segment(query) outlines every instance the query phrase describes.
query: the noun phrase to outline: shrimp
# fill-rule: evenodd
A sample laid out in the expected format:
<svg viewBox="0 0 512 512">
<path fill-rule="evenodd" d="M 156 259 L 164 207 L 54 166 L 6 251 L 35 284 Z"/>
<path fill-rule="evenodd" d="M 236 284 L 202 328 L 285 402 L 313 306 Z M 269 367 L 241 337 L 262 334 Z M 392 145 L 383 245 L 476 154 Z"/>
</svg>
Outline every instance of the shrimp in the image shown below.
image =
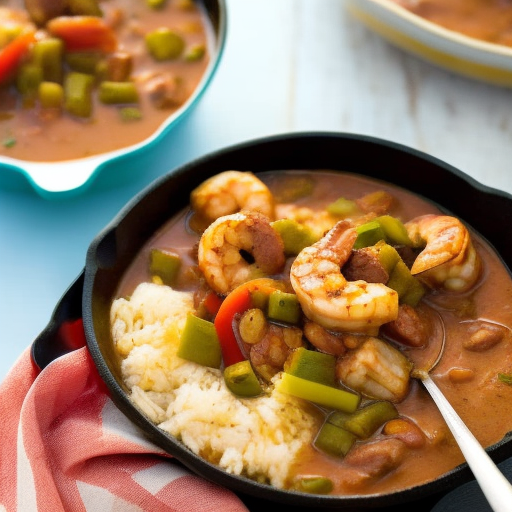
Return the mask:
<svg viewBox="0 0 512 512">
<path fill-rule="evenodd" d="M 283 269 L 285 262 L 284 244 L 280 236 L 272 227 L 268 218 L 257 212 L 244 211 L 221 217 L 216 220 L 204 231 L 199 242 L 198 251 L 198 265 L 210 287 L 222 295 L 227 294 L 239 285 L 249 280 L 279 273 Z"/>
<path fill-rule="evenodd" d="M 208 179 L 191 192 L 190 200 L 193 209 L 196 214 L 209 224 L 220 217 L 236 213 L 242 210 L 260 212 L 271 220 L 275 220 L 275 203 L 273 195 L 266 185 L 252 173 L 230 170 L 216 175 Z"/>
<path fill-rule="evenodd" d="M 363 280 L 347 281 L 341 272 L 341 268 L 349 257 L 358 232 L 345 221 L 339 221 L 324 237 L 314 244 L 302 250 L 292 264 L 290 271 L 291 284 L 298 298 L 305 315 L 311 320 L 330 330 L 341 332 L 358 332 L 375 335 L 381 325 L 396 319 L 398 314 L 398 293 L 381 283 L 369 283 Z"/>
<path fill-rule="evenodd" d="M 431 287 L 442 287 L 451 291 L 466 291 L 474 285 L 479 278 L 481 270 L 481 261 L 472 243 L 469 231 L 459 219 L 451 216 L 429 214 L 415 218 L 405 224 L 410 238 L 416 246 L 425 246 L 413 263 L 411 270 L 412 275 L 421 274 L 421 279 Z"/>
</svg>

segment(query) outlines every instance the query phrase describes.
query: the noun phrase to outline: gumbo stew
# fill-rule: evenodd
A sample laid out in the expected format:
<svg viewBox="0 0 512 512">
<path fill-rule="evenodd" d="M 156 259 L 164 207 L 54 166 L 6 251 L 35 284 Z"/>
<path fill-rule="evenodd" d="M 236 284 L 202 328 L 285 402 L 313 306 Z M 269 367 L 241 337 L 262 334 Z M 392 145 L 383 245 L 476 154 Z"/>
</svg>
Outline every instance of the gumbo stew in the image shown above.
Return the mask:
<svg viewBox="0 0 512 512">
<path fill-rule="evenodd" d="M 22 160 L 57 161 L 80 158 L 111 151 L 137 144 L 154 134 L 166 119 L 180 108 L 194 92 L 208 67 L 213 30 L 201 3 L 186 0 L 8 0 L 0 5 L 0 154 Z"/>
<path fill-rule="evenodd" d="M 465 461 L 439 411 L 413 373 L 430 365 L 445 342 L 445 352 L 431 375 L 482 445 L 487 447 L 501 440 L 512 428 L 512 279 L 496 252 L 462 220 L 442 212 L 435 205 L 396 186 L 348 173 L 321 171 L 246 172 L 226 171 L 205 181 L 191 193 L 190 206 L 165 224 L 142 248 L 121 281 L 111 307 L 110 325 L 113 343 L 131 400 L 148 418 L 195 453 L 228 472 L 281 488 L 316 494 L 355 495 L 393 492 L 432 481 Z"/>
</svg>

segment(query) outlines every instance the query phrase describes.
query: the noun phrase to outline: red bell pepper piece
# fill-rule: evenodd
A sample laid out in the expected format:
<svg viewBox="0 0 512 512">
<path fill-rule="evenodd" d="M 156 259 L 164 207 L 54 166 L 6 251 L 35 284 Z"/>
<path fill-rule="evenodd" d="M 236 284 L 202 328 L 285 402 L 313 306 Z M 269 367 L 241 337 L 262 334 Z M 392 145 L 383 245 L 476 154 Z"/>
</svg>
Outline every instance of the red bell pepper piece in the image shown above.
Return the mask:
<svg viewBox="0 0 512 512">
<path fill-rule="evenodd" d="M 54 36 L 63 40 L 67 51 L 71 52 L 76 51 L 100 51 L 104 53 L 112 53 L 117 47 L 117 38 L 112 28 L 105 23 L 103 19 L 93 16 L 60 16 L 49 21 L 46 27 L 49 32 Z"/>
<path fill-rule="evenodd" d="M 269 293 L 278 287 L 272 279 L 262 278 L 249 281 L 239 286 L 229 293 L 222 303 L 215 318 L 214 323 L 220 343 L 225 367 L 227 367 L 246 359 L 239 345 L 233 330 L 233 323 L 235 315 L 243 313 L 252 307 L 252 301 L 251 292 L 257 290 L 268 291 Z"/>
<path fill-rule="evenodd" d="M 33 31 L 23 33 L 17 37 L 0 50 L 0 83 L 4 82 L 9 78 L 10 78 L 17 68 L 21 61 L 28 51 L 30 46 L 34 41 L 36 32 Z"/>
</svg>

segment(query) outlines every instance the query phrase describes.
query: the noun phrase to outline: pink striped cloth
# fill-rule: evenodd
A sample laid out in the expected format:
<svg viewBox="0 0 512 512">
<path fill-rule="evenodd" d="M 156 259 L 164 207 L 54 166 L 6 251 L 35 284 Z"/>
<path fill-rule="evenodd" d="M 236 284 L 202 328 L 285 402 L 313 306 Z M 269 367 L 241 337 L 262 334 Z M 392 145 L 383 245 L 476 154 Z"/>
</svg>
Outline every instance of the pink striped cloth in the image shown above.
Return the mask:
<svg viewBox="0 0 512 512">
<path fill-rule="evenodd" d="M 42 512 L 109 511 L 136 512 L 140 511 L 177 512 L 247 512 L 247 508 L 236 494 L 190 473 L 157 446 L 147 441 L 140 432 L 116 407 L 107 395 L 106 389 L 85 346 L 51 362 L 41 373 L 32 362 L 29 348 L 23 353 L 0 385 L 0 512 Z"/>
</svg>

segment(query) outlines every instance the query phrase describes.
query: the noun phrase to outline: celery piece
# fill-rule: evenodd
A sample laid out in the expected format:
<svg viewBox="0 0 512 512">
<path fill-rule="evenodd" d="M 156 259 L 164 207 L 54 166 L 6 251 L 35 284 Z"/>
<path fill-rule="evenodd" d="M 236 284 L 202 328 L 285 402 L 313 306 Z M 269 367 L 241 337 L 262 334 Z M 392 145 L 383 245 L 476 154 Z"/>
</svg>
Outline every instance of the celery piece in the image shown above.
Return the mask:
<svg viewBox="0 0 512 512">
<path fill-rule="evenodd" d="M 181 257 L 176 253 L 165 249 L 153 248 L 150 253 L 150 265 L 149 267 L 151 274 L 159 276 L 164 284 L 169 285 L 173 285 L 176 281 L 182 262 Z"/>
<path fill-rule="evenodd" d="M 64 60 L 71 70 L 83 73 L 94 75 L 96 74 L 97 67 L 103 58 L 102 54 L 100 52 L 90 51 L 85 51 L 81 52 L 77 52 L 65 53 Z"/>
<path fill-rule="evenodd" d="M 42 68 L 43 80 L 51 82 L 61 83 L 63 75 L 63 58 L 64 44 L 62 40 L 58 38 L 52 37 L 44 39 L 35 42 L 33 48 L 33 62 Z"/>
<path fill-rule="evenodd" d="M 269 294 L 268 309 L 267 313 L 269 318 L 275 320 L 293 324 L 297 324 L 301 316 L 301 307 L 296 294 L 283 292 L 279 290 L 277 290 Z"/>
<path fill-rule="evenodd" d="M 281 392 L 290 394 L 299 398 L 305 399 L 323 406 L 348 412 L 352 412 L 356 410 L 360 402 L 360 396 L 354 393 L 308 380 L 283 372 L 280 379 L 276 384 L 276 389 Z"/>
<path fill-rule="evenodd" d="M 62 85 L 52 82 L 43 81 L 39 85 L 38 92 L 38 96 L 40 104 L 42 108 L 52 108 L 57 109 L 62 107 L 64 99 L 64 93 Z"/>
<path fill-rule="evenodd" d="M 385 234 L 387 241 L 395 245 L 403 245 L 411 247 L 414 245 L 410 238 L 404 225 L 399 219 L 390 215 L 382 215 L 373 220 L 378 222 Z"/>
<path fill-rule="evenodd" d="M 224 370 L 224 379 L 227 386 L 233 394 L 242 397 L 252 397 L 260 395 L 262 392 L 262 388 L 249 360 L 245 360 L 228 366 Z"/>
<path fill-rule="evenodd" d="M 317 476 L 313 476 L 309 477 L 303 477 L 297 480 L 294 485 L 294 489 L 300 492 L 303 492 L 311 494 L 327 494 L 331 493 L 334 487 L 333 482 L 329 478 Z"/>
<path fill-rule="evenodd" d="M 180 57 L 185 47 L 185 43 L 182 37 L 174 31 L 166 27 L 162 27 L 148 33 L 145 37 L 146 46 L 150 54 L 155 60 L 160 61 L 172 60 Z"/>
<path fill-rule="evenodd" d="M 340 197 L 335 201 L 329 204 L 326 209 L 332 215 L 340 217 L 346 217 L 354 214 L 360 211 L 355 201 Z"/>
<path fill-rule="evenodd" d="M 318 239 L 310 228 L 290 219 L 279 219 L 271 223 L 273 229 L 277 231 L 283 240 L 285 252 L 288 255 L 296 255 L 300 253 L 302 249 L 315 243 Z"/>
<path fill-rule="evenodd" d="M 42 68 L 38 65 L 30 63 L 22 65 L 18 71 L 16 78 L 16 88 L 22 96 L 29 97 L 36 97 L 39 86 L 43 79 L 43 75 Z"/>
<path fill-rule="evenodd" d="M 79 117 L 86 118 L 91 116 L 93 107 L 92 100 L 92 90 L 94 82 L 94 77 L 91 75 L 72 71 L 67 74 L 64 80 L 64 108 L 71 114 Z"/>
<path fill-rule="evenodd" d="M 190 313 L 187 318 L 181 337 L 177 355 L 182 358 L 204 366 L 215 368 L 220 368 L 222 360 L 221 348 L 215 327 L 213 323 L 200 318 Z"/>
<path fill-rule="evenodd" d="M 356 441 L 356 436 L 352 433 L 331 423 L 325 422 L 319 431 L 313 443 L 316 448 L 324 452 L 337 457 L 344 457 Z"/>
<path fill-rule="evenodd" d="M 329 415 L 327 422 L 349 431 L 361 439 L 366 439 L 376 432 L 378 428 L 388 421 L 398 417 L 398 412 L 395 406 L 390 401 L 377 401 L 369 404 L 361 408 L 350 414 L 336 411 Z"/>
<path fill-rule="evenodd" d="M 298 377 L 333 387 L 335 386 L 335 374 L 336 358 L 332 355 L 313 350 L 309 350 L 303 347 L 300 347 L 292 351 L 285 363 L 285 372 Z"/>
<path fill-rule="evenodd" d="M 139 98 L 137 89 L 135 83 L 131 82 L 122 82 L 104 81 L 100 83 L 98 95 L 101 102 L 105 104 L 126 104 L 137 103 Z"/>
<path fill-rule="evenodd" d="M 380 225 L 377 221 L 370 221 L 355 228 L 358 234 L 358 236 L 353 247 L 355 249 L 371 246 L 382 240 L 385 240 L 385 234 Z"/>
</svg>

